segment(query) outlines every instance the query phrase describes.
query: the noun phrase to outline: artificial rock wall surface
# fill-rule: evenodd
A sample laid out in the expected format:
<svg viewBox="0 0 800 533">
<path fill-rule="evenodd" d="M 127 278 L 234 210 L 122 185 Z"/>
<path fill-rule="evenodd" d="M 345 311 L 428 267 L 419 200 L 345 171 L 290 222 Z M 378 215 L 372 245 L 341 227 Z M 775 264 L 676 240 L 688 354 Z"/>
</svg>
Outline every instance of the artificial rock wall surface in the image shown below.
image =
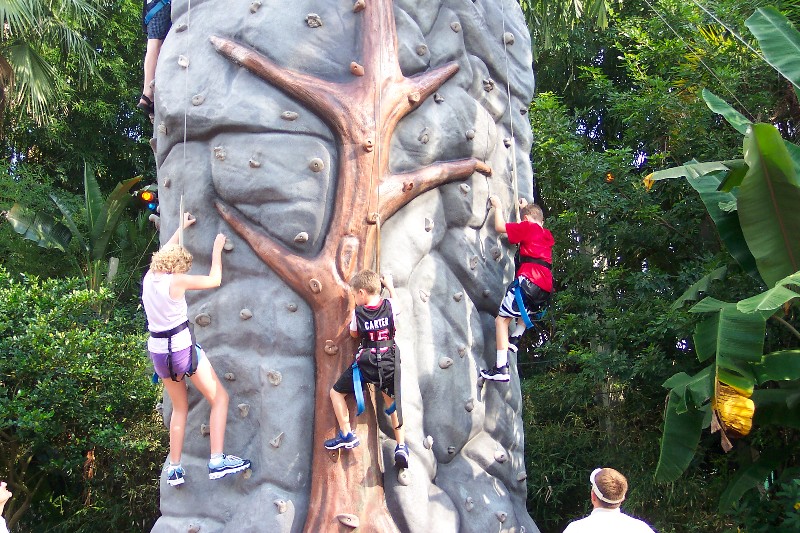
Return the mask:
<svg viewBox="0 0 800 533">
<path fill-rule="evenodd" d="M 519 383 L 477 385 L 477 369 L 494 363 L 494 313 L 514 267 L 505 245 L 484 219 L 488 194 L 500 195 L 508 216 L 513 197 L 512 168 L 515 155 L 519 196 L 531 197 L 532 177 L 528 154 L 532 140 L 527 113 L 534 89 L 529 36 L 518 4 L 510 0 L 365 0 L 297 0 L 288 3 L 271 0 L 172 0 L 173 27 L 163 45 L 157 71 L 155 141 L 163 236 L 169 236 L 178 223 L 180 203 L 199 220 L 184 236 L 199 272 L 207 269 L 212 240 L 218 231 L 228 235 L 221 288 L 188 296 L 195 333 L 231 395 L 225 451 L 252 459 L 252 472 L 211 482 L 206 478 L 208 406 L 190 386 L 190 411 L 183 458 L 188 480 L 181 488 L 168 487 L 162 475 L 160 518 L 153 532 L 250 532 L 349 531 L 437 532 L 538 531 L 525 509 L 526 487 Z M 397 339 L 402 355 L 402 406 L 411 458 L 409 471 L 397 472 L 392 465 L 394 441 L 386 418 L 369 410 L 357 420 L 362 446 L 340 456 L 323 453 L 321 439 L 334 435 L 327 390 L 351 357 L 353 346 L 346 341 L 346 318 L 351 309 L 344 282 L 352 271 L 372 266 L 378 245 L 376 225 L 363 222 L 375 212 L 381 214 L 380 269 L 394 274 L 400 315 Z"/>
</svg>

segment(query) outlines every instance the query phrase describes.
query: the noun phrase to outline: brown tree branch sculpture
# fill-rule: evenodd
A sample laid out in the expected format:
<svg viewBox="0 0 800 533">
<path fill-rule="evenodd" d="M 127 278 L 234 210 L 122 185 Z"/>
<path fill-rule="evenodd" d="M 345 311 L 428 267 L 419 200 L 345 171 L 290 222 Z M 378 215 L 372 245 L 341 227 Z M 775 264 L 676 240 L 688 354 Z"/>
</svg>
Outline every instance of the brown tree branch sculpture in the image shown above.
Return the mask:
<svg viewBox="0 0 800 533">
<path fill-rule="evenodd" d="M 415 109 L 459 70 L 454 61 L 409 79 L 401 73 L 397 55 L 397 39 L 392 0 L 372 0 L 363 11 L 362 39 L 364 66 L 351 63 L 352 82 L 334 83 L 282 68 L 257 51 L 222 37 L 210 38 L 219 53 L 306 105 L 331 127 L 338 144 L 339 160 L 335 198 L 330 226 L 321 249 L 314 257 L 305 257 L 292 252 L 252 224 L 237 209 L 218 201 L 216 205 L 222 216 L 265 263 L 308 303 L 314 313 L 316 336 L 315 340 L 316 386 L 312 473 L 309 507 L 304 532 L 311 533 L 338 531 L 345 525 L 357 525 L 361 531 L 385 533 L 398 530 L 385 505 L 376 414 L 370 409 L 352 425 L 364 444 L 342 455 L 328 452 L 321 446 L 324 439 L 332 437 L 337 427 L 328 392 L 340 372 L 351 363 L 355 346 L 348 333 L 348 322 L 354 306 L 347 283 L 353 273 L 371 264 L 377 216 L 383 222 L 416 197 L 440 185 L 467 178 L 477 171 L 490 176 L 491 168 L 475 158 L 439 163 L 406 174 L 391 174 L 388 166 L 389 143 L 399 121 Z"/>
</svg>

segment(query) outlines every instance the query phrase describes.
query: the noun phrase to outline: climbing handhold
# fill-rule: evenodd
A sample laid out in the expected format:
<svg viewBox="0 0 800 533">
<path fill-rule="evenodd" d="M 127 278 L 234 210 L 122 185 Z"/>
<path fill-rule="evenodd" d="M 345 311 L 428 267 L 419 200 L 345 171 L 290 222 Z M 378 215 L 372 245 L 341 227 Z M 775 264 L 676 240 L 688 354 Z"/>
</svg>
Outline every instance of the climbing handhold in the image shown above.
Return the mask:
<svg viewBox="0 0 800 533">
<path fill-rule="evenodd" d="M 421 44 L 416 47 L 416 52 L 418 56 L 423 56 L 428 52 L 428 48 L 426 44 Z"/>
<path fill-rule="evenodd" d="M 358 0 L 354 3 L 353 8 L 353 13 L 357 13 L 365 9 L 366 5 L 364 0 Z"/>
<path fill-rule="evenodd" d="M 222 161 L 226 159 L 226 154 L 225 150 L 222 146 L 218 146 L 213 148 L 214 157 L 218 160 Z"/>
<path fill-rule="evenodd" d="M 201 313 L 196 316 L 194 321 L 197 326 L 205 327 L 211 324 L 211 316 L 206 313 Z"/>
<path fill-rule="evenodd" d="M 171 180 L 168 176 L 166 179 L 165 177 L 163 184 L 165 188 L 170 188 L 171 184 Z"/>
<path fill-rule="evenodd" d="M 286 306 L 286 307 L 288 311 L 293 313 L 297 311 L 298 307 L 297 304 L 293 303 L 288 303 Z"/>
<path fill-rule="evenodd" d="M 248 163 L 251 168 L 259 168 L 262 166 L 261 162 L 253 159 L 250 159 Z"/>
<path fill-rule="evenodd" d="M 407 192 L 413 189 L 414 185 L 414 182 L 412 181 L 408 182 L 403 182 L 402 192 Z"/>
<path fill-rule="evenodd" d="M 202 425 L 201 423 L 200 431 L 202 436 L 208 436 L 210 433 L 210 426 L 207 424 L 203 423 Z"/>
<path fill-rule="evenodd" d="M 420 101 L 421 97 L 420 93 L 415 91 L 415 92 L 410 93 L 408 96 L 408 101 L 412 104 L 418 103 Z"/>
<path fill-rule="evenodd" d="M 255 13 L 257 12 L 262 5 L 262 1 L 260 0 L 256 0 L 250 3 L 250 12 L 254 14 Z"/>
<path fill-rule="evenodd" d="M 197 94 L 193 96 L 191 101 L 194 106 L 198 106 L 204 103 L 205 98 L 203 94 Z"/>
<path fill-rule="evenodd" d="M 465 135 L 468 140 L 472 140 L 475 138 L 476 134 L 475 130 L 474 129 L 470 129 L 466 131 Z"/>
<path fill-rule="evenodd" d="M 459 356 L 462 358 L 465 356 L 468 350 L 468 347 L 465 345 L 460 345 L 458 349 Z"/>
<path fill-rule="evenodd" d="M 312 278 L 309 282 L 309 286 L 312 293 L 317 294 L 321 293 L 322 289 L 322 285 L 320 281 Z"/>
<path fill-rule="evenodd" d="M 322 159 L 320 158 L 312 158 L 310 162 L 309 163 L 309 169 L 313 171 L 314 172 L 319 172 L 323 170 L 324 168 L 324 163 Z"/>
<path fill-rule="evenodd" d="M 507 456 L 504 450 L 496 450 L 494 454 L 495 460 L 499 463 L 503 463 L 507 461 Z"/>
<path fill-rule="evenodd" d="M 154 136 L 153 138 L 151 138 L 149 143 L 152 151 L 156 155 L 158 154 L 157 147 L 157 140 Z"/>
<path fill-rule="evenodd" d="M 524 481 L 527 477 L 527 475 L 525 471 L 520 471 L 517 475 L 517 481 L 522 482 L 520 481 Z"/>
<path fill-rule="evenodd" d="M 339 350 L 334 341 L 329 339 L 325 341 L 324 350 L 326 354 L 330 355 L 334 355 L 338 354 Z"/>
<path fill-rule="evenodd" d="M 294 242 L 299 243 L 304 243 L 308 241 L 309 240 L 309 236 L 307 232 L 299 232 L 294 238 Z"/>
<path fill-rule="evenodd" d="M 467 497 L 465 501 L 465 507 L 468 512 L 472 510 L 474 507 L 474 501 L 472 497 Z"/>
<path fill-rule="evenodd" d="M 288 111 L 288 110 L 281 113 L 281 118 L 286 121 L 293 121 L 299 118 L 299 113 L 292 111 Z"/>
<path fill-rule="evenodd" d="M 448 446 L 447 451 L 447 452 L 449 455 L 453 455 L 456 453 L 456 449 L 455 446 Z"/>
<path fill-rule="evenodd" d="M 455 21 L 450 24 L 451 29 L 456 33 L 460 32 L 461 30 L 461 25 L 459 22 Z"/>
<path fill-rule="evenodd" d="M 246 403 L 239 403 L 237 407 L 239 408 L 240 414 L 242 418 L 246 418 L 249 414 L 249 411 L 250 405 Z"/>
<path fill-rule="evenodd" d="M 366 140 L 364 144 L 364 150 L 367 152 L 372 152 L 374 148 L 374 145 L 372 140 Z"/>
<path fill-rule="evenodd" d="M 236 380 L 235 375 L 234 373 L 229 372 L 224 374 L 224 378 L 228 381 L 234 381 Z"/>
<path fill-rule="evenodd" d="M 499 522 L 503 523 L 506 521 L 507 517 L 507 513 L 502 511 L 498 511 L 495 515 Z"/>
<path fill-rule="evenodd" d="M 276 507 L 279 514 L 283 514 L 287 511 L 288 505 L 286 501 L 281 499 L 277 499 L 273 501 L 273 503 Z"/>
<path fill-rule="evenodd" d="M 460 302 L 463 299 L 464 293 L 459 291 L 459 292 L 454 293 L 453 298 L 456 302 Z"/>
<path fill-rule="evenodd" d="M 464 407 L 467 412 L 472 412 L 474 409 L 474 400 L 475 399 L 471 398 L 465 402 L 465 406 Z"/>
<path fill-rule="evenodd" d="M 441 369 L 446 369 L 452 366 L 454 361 L 449 357 L 444 356 L 440 358 L 438 364 Z"/>
<path fill-rule="evenodd" d="M 363 66 L 354 61 L 350 63 L 350 71 L 353 75 L 358 76 L 364 76 L 365 72 Z"/>
<path fill-rule="evenodd" d="M 498 247 L 496 246 L 492 248 L 490 253 L 495 261 L 499 261 L 501 259 L 502 255 L 502 250 Z"/>
<path fill-rule="evenodd" d="M 507 45 L 513 45 L 515 41 L 515 37 L 512 32 L 507 32 L 503 34 L 503 42 Z"/>
<path fill-rule="evenodd" d="M 267 375 L 268 381 L 274 386 L 278 386 L 282 381 L 282 375 L 279 371 L 275 370 L 268 370 Z"/>
<path fill-rule="evenodd" d="M 252 470 L 249 468 L 242 472 L 242 477 L 246 480 L 251 478 L 252 474 Z"/>
<path fill-rule="evenodd" d="M 190 524 L 187 529 L 187 533 L 199 533 L 201 530 L 201 525 L 197 524 Z"/>
<path fill-rule="evenodd" d="M 429 130 L 426 126 L 420 133 L 418 137 L 418 141 L 419 141 L 423 144 L 427 144 L 429 141 Z"/>
<path fill-rule="evenodd" d="M 420 290 L 419 293 L 420 300 L 424 303 L 425 303 L 428 301 L 430 294 L 423 290 Z"/>
<path fill-rule="evenodd" d="M 445 97 L 441 96 L 438 92 L 434 94 L 434 99 L 435 103 L 439 104 L 443 102 Z"/>
<path fill-rule="evenodd" d="M 489 297 L 491 295 L 491 291 L 488 289 L 484 289 L 482 294 L 483 294 L 484 297 Z"/>
<path fill-rule="evenodd" d="M 280 447 L 285 434 L 284 432 L 280 432 L 277 436 L 270 440 L 270 444 L 273 448 L 277 448 L 276 449 Z"/>
<path fill-rule="evenodd" d="M 167 132 L 167 127 L 165 123 L 164 122 L 160 122 L 162 123 L 159 123 L 157 130 L 159 134 L 166 134 Z"/>
<path fill-rule="evenodd" d="M 323 26 L 321 18 L 318 14 L 314 13 L 309 13 L 306 18 L 307 25 L 311 28 L 317 28 Z"/>
<path fill-rule="evenodd" d="M 459 185 L 459 188 L 464 195 L 468 194 L 469 193 L 471 189 L 470 185 L 466 183 L 463 183 Z"/>
<path fill-rule="evenodd" d="M 520 114 L 524 116 L 525 115 L 528 113 L 528 109 L 524 108 L 521 108 L 520 110 Z"/>
<path fill-rule="evenodd" d="M 483 80 L 483 87 L 486 92 L 488 92 L 492 91 L 495 87 L 495 83 L 493 79 L 491 78 L 487 78 Z"/>
<path fill-rule="evenodd" d="M 343 513 L 336 516 L 337 520 L 342 524 L 348 527 L 353 528 L 359 528 L 359 518 L 355 515 Z"/>
<path fill-rule="evenodd" d="M 180 33 L 185 31 L 188 29 L 188 25 L 185 23 L 180 23 L 173 26 L 174 30 L 176 33 Z"/>
<path fill-rule="evenodd" d="M 433 220 L 429 218 L 425 218 L 424 221 L 424 227 L 426 232 L 431 232 L 434 227 L 434 222 Z"/>
<path fill-rule="evenodd" d="M 508 148 L 511 146 L 512 142 L 510 138 L 504 138 L 503 141 L 504 146 L 507 148 Z"/>
<path fill-rule="evenodd" d="M 407 469 L 403 468 L 399 470 L 397 478 L 399 484 L 403 486 L 409 486 L 411 482 L 410 476 Z"/>
<path fill-rule="evenodd" d="M 243 320 L 247 320 L 253 317 L 253 312 L 246 308 L 243 308 L 240 312 L 240 318 Z"/>
<path fill-rule="evenodd" d="M 234 243 L 230 240 L 226 240 L 226 242 L 223 247 L 223 248 L 226 252 L 230 252 L 234 250 Z"/>
<path fill-rule="evenodd" d="M 475 270 L 477 267 L 479 263 L 479 257 L 477 256 L 473 256 L 470 260 L 470 269 Z"/>
<path fill-rule="evenodd" d="M 184 68 L 188 68 L 189 64 L 189 58 L 183 55 L 180 55 L 177 62 L 180 67 Z"/>
<path fill-rule="evenodd" d="M 423 445 L 425 448 L 430 450 L 433 446 L 434 440 L 432 436 L 428 435 L 423 441 Z"/>
</svg>

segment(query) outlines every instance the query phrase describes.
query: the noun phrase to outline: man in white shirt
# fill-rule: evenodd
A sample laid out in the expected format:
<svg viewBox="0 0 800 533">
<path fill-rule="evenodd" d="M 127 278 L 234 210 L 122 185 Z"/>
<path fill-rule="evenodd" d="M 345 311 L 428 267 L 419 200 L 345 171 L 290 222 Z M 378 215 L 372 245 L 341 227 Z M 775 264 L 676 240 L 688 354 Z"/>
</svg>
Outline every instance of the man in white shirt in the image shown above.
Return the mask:
<svg viewBox="0 0 800 533">
<path fill-rule="evenodd" d="M 2 516 L 6 502 L 11 498 L 12 494 L 8 489 L 6 482 L 0 482 L 0 533 L 8 533 L 8 531 L 5 520 Z"/>
<path fill-rule="evenodd" d="M 653 529 L 644 522 L 621 512 L 620 505 L 625 499 L 628 486 L 626 478 L 619 472 L 610 468 L 598 468 L 591 473 L 590 480 L 592 489 L 590 495 L 594 509 L 590 515 L 585 518 L 571 522 L 564 531 L 564 533 L 654 533 Z"/>
</svg>

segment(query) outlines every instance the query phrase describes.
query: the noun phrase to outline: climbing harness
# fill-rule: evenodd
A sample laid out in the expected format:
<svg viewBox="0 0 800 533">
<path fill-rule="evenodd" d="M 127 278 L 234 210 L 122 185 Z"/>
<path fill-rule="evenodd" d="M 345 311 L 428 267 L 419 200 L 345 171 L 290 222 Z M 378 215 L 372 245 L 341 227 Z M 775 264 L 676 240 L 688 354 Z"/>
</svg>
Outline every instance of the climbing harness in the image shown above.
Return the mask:
<svg viewBox="0 0 800 533">
<path fill-rule="evenodd" d="M 170 5 L 171 0 L 160 0 L 145 14 L 144 21 L 146 26 L 158 12 L 165 7 Z"/>
<path fill-rule="evenodd" d="M 180 382 L 183 378 L 179 379 L 173 368 L 173 353 L 171 341 L 173 336 L 186 329 L 190 329 L 190 333 L 192 341 L 190 348 L 191 352 L 190 356 L 191 358 L 190 369 L 183 374 L 190 377 L 196 372 L 198 364 L 198 352 L 201 348 L 195 342 L 194 336 L 189 326 L 189 322 L 188 320 L 170 330 L 159 332 L 150 332 L 150 336 L 154 338 L 166 338 L 168 345 L 168 355 L 167 360 L 171 381 Z"/>
</svg>

